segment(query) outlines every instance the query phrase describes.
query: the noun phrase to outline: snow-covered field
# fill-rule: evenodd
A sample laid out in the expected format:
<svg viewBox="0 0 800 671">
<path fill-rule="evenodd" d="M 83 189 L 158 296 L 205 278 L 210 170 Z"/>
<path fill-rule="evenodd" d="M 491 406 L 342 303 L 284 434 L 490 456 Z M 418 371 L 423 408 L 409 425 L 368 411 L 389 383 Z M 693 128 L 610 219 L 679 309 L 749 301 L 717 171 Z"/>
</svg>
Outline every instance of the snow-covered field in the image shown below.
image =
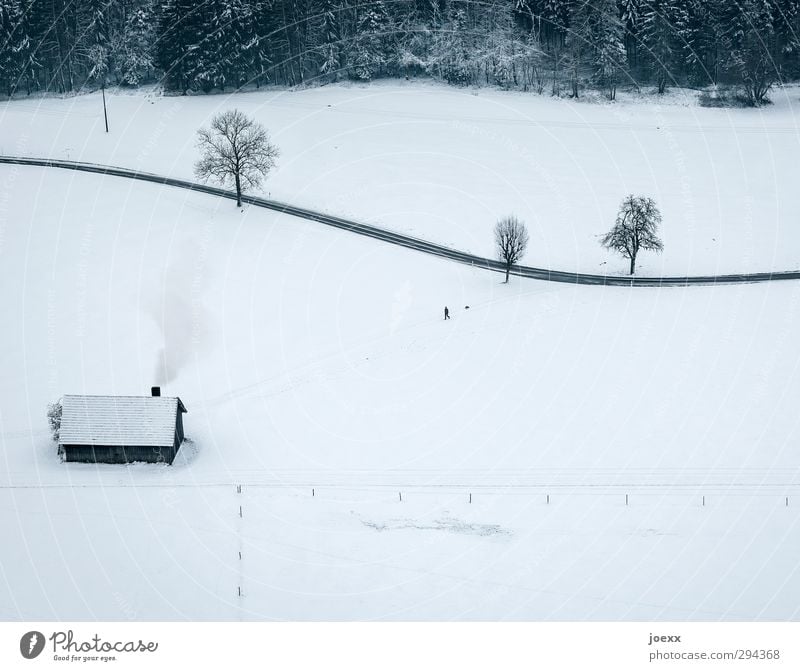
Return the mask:
<svg viewBox="0 0 800 671">
<path fill-rule="evenodd" d="M 673 92 L 661 105 L 628 99 L 616 104 L 589 104 L 519 93 L 463 89 L 412 82 L 390 82 L 364 86 L 328 86 L 309 90 L 256 92 L 229 96 L 171 97 L 120 92 L 109 95 L 111 134 L 104 134 L 100 94 L 62 99 L 32 99 L 0 104 L 0 152 L 99 162 L 189 178 L 196 158 L 195 131 L 218 112 L 235 106 L 263 122 L 284 154 L 264 191 L 273 197 L 363 219 L 484 255 L 493 254 L 491 229 L 498 218 L 513 212 L 526 221 L 532 232 L 531 250 L 525 260 L 529 265 L 587 272 L 621 274 L 628 270 L 625 261 L 604 251 L 597 239 L 611 227 L 622 198 L 629 193 L 652 195 L 663 212 L 665 253 L 641 257 L 640 272 L 647 275 L 786 270 L 800 267 L 797 223 L 800 219 L 800 191 L 796 188 L 797 156 L 800 151 L 799 88 L 791 87 L 773 92 L 774 105 L 760 110 L 698 108 L 693 92 Z"/>
<path fill-rule="evenodd" d="M 797 619 L 799 591 L 800 511 L 800 370 L 796 349 L 800 312 L 800 283 L 661 289 L 576 287 L 499 277 L 257 208 L 238 210 L 227 200 L 120 179 L 55 170 L 0 166 L 0 619 Z M 507 208 L 488 173 L 490 139 L 460 144 L 451 113 L 474 119 L 464 100 L 507 119 L 498 132 L 531 133 L 533 146 L 555 130 L 509 122 L 518 112 L 496 100 L 541 111 L 575 153 L 583 135 L 590 164 L 602 136 L 636 144 L 654 110 L 648 106 L 593 107 L 439 89 L 380 87 L 243 95 L 234 102 L 250 112 L 260 106 L 286 156 L 270 187 L 273 196 L 342 211 L 488 253 L 490 223 Z M 228 104 L 221 98 L 161 99 L 117 95 L 111 105 L 120 135 L 99 135 L 94 97 L 9 104 L 0 115 L 2 152 L 59 155 L 70 136 L 70 158 L 138 166 L 157 173 L 190 174 L 192 131 L 211 112 Z M 754 246 L 773 236 L 769 267 L 789 268 L 800 200 L 785 164 L 796 135 L 773 130 L 790 124 L 791 108 L 780 103 L 765 112 L 723 112 L 673 106 L 658 112 L 674 120 L 747 118 L 740 133 L 700 133 L 681 146 L 717 156 L 726 137 L 756 151 L 755 137 L 783 161 L 772 182 L 743 162 L 717 169 L 719 184 L 704 195 L 733 217 L 748 195 L 734 185 L 747 182 L 768 234 L 745 241 L 726 234 L 715 258 L 690 253 L 709 221 L 685 229 L 695 240 L 671 257 L 667 191 L 663 198 L 667 252 L 645 266 L 649 272 L 763 269 Z M 44 407 L 64 393 L 144 394 L 156 383 L 185 401 L 187 442 L 173 467 L 60 464 L 48 434 Z M 601 203 L 604 221 L 614 219 L 616 187 L 656 179 L 630 167 L 623 178 L 596 164 L 583 167 L 597 192 L 571 204 L 580 215 L 565 229 L 547 228 L 547 241 L 573 241 L 545 250 L 543 228 L 528 263 L 591 270 Z M 543 185 L 528 183 L 495 155 L 495 168 L 520 186 L 518 213 L 533 223 Z M 465 163 L 473 151 L 487 156 L 459 194 L 432 178 L 455 179 L 442 167 Z M 408 140 L 415 131 L 453 143 L 426 163 Z M 610 123 L 602 132 L 568 125 L 568 113 Z M 666 186 L 675 177 L 662 158 L 651 158 Z M 575 197 L 584 190 L 553 168 L 553 176 Z M 435 111 L 413 101 L 437 95 Z M 688 159 L 685 168 L 705 180 L 710 177 Z M 427 212 L 411 225 L 400 213 Z M 28 116 L 28 140 L 15 140 Z M 399 115 L 379 121 L 383 106 Z M 770 121 L 773 131 L 747 130 Z M 334 145 L 349 153 L 340 163 Z"/>
<path fill-rule="evenodd" d="M 626 508 L 622 495 L 556 494 L 547 506 L 544 495 L 517 492 L 474 495 L 471 506 L 462 492 L 405 492 L 402 504 L 388 492 L 324 489 L 316 494 L 245 487 L 239 496 L 232 487 L 177 486 L 171 487 L 115 487 L 1 491 L 4 581 L 0 585 L 1 619 L 204 620 L 270 619 L 291 620 L 437 619 L 446 620 L 793 620 L 797 618 L 797 513 L 772 497 L 731 494 L 708 497 L 705 508 L 694 495 L 656 494 L 634 496 Z"/>
</svg>

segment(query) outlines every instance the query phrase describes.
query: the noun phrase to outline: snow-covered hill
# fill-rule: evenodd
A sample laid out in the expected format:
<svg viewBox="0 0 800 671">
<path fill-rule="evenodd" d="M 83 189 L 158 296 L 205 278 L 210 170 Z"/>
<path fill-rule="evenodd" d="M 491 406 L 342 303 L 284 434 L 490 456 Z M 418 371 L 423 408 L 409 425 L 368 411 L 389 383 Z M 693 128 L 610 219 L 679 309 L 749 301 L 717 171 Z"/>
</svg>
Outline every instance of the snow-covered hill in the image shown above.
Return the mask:
<svg viewBox="0 0 800 671">
<path fill-rule="evenodd" d="M 0 619 L 454 618 L 459 619 L 789 619 L 796 616 L 800 430 L 796 408 L 800 387 L 795 335 L 800 324 L 800 283 L 651 290 L 577 287 L 502 278 L 252 207 L 239 212 L 229 201 L 125 180 L 54 170 L 0 167 L 0 312 L 5 320 L 0 335 Z M 61 465 L 46 431 L 45 405 L 65 393 L 145 393 L 156 382 L 185 401 L 187 442 L 173 467 Z M 442 321 L 445 304 L 454 318 Z"/>
<path fill-rule="evenodd" d="M 797 224 L 800 219 L 800 194 L 796 187 L 796 169 L 800 140 L 797 108 L 800 92 L 796 86 L 774 91 L 774 105 L 758 110 L 702 109 L 690 97 L 675 93 L 662 104 L 588 104 L 518 93 L 463 89 L 410 82 L 387 82 L 364 87 L 336 85 L 301 91 L 273 91 L 219 96 L 173 97 L 118 92 L 109 96 L 111 134 L 105 135 L 100 95 L 35 99 L 0 104 L 0 153 L 94 161 L 190 178 L 196 157 L 195 132 L 217 112 L 236 107 L 262 121 L 282 150 L 279 166 L 264 190 L 274 197 L 370 221 L 484 255 L 493 254 L 491 228 L 498 218 L 514 212 L 528 223 L 533 236 L 527 265 L 588 272 L 626 273 L 626 262 L 602 249 L 597 239 L 610 228 L 622 198 L 629 193 L 652 195 L 663 212 L 664 255 L 642 255 L 639 266 L 641 274 L 704 274 L 797 269 L 800 265 Z"/>
</svg>

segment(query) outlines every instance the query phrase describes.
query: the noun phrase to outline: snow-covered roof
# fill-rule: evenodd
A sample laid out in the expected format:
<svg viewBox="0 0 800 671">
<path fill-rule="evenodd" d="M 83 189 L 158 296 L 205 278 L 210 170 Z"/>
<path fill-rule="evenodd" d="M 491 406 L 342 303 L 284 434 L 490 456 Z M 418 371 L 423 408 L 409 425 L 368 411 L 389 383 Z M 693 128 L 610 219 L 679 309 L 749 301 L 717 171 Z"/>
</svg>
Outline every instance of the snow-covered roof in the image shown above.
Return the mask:
<svg viewBox="0 0 800 671">
<path fill-rule="evenodd" d="M 59 438 L 60 445 L 171 446 L 174 441 L 177 410 L 187 411 L 178 397 L 126 396 L 99 396 L 65 395 L 62 400 L 62 414 Z"/>
</svg>

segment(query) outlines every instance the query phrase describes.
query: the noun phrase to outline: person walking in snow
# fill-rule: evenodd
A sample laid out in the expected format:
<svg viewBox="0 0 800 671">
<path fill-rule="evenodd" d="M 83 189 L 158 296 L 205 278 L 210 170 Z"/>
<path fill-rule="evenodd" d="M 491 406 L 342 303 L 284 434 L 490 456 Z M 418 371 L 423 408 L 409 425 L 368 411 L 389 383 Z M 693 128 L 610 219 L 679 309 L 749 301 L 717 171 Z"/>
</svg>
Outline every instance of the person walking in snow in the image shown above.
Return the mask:
<svg viewBox="0 0 800 671">
<path fill-rule="evenodd" d="M 447 306 L 445 306 L 444 309 L 444 318 L 445 320 L 449 320 L 450 318 L 449 310 Z"/>
</svg>

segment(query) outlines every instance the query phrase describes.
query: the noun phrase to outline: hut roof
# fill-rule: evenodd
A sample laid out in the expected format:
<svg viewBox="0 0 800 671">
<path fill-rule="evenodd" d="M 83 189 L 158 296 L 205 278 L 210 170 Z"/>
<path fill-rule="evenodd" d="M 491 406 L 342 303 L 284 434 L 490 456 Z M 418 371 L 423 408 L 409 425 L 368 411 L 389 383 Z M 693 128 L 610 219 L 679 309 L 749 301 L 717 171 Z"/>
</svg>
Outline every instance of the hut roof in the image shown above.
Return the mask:
<svg viewBox="0 0 800 671">
<path fill-rule="evenodd" d="M 186 412 L 186 408 L 178 397 L 126 396 L 101 396 L 67 395 L 62 398 L 62 415 L 59 439 L 61 445 L 149 446 L 157 447 L 172 445 L 174 441 L 177 411 Z"/>
</svg>

